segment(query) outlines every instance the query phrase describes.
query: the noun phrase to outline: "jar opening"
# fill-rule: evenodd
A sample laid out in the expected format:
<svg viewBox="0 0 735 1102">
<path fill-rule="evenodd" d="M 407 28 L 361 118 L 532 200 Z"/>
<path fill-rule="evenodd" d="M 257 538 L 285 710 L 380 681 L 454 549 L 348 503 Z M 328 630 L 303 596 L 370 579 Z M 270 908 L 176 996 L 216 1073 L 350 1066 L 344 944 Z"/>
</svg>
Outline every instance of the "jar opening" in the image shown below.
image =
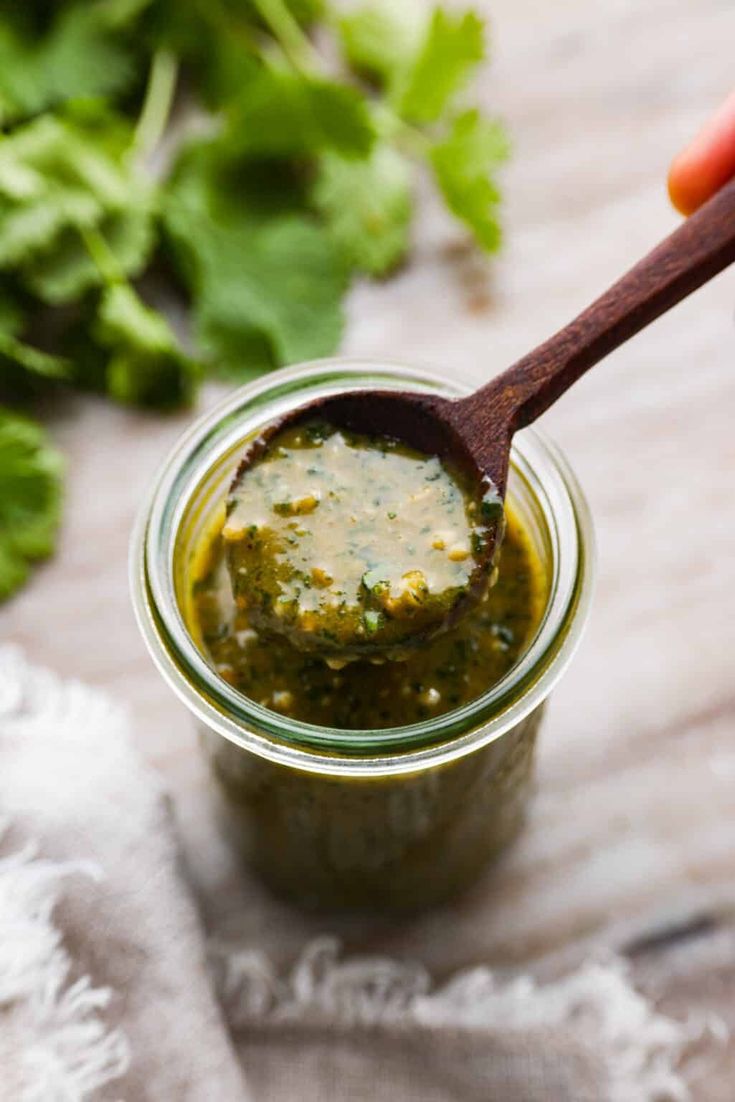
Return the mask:
<svg viewBox="0 0 735 1102">
<path fill-rule="evenodd" d="M 205 522 L 229 481 L 242 439 L 291 406 L 328 393 L 376 386 L 440 392 L 451 397 L 461 395 L 466 389 L 425 372 L 395 365 L 343 360 L 318 362 L 280 371 L 236 392 L 190 428 L 167 460 L 135 527 L 131 552 L 132 588 L 138 622 L 158 667 L 180 697 L 206 725 L 256 753 L 310 770 L 352 772 L 364 761 L 392 773 L 419 767 L 426 755 L 458 756 L 501 735 L 541 703 L 564 669 L 579 638 L 589 599 L 593 556 L 591 526 L 584 498 L 562 455 L 538 433 L 526 429 L 514 442 L 509 496 L 548 567 L 548 598 L 538 629 L 521 657 L 504 677 L 478 698 L 456 709 L 409 726 L 349 731 L 292 720 L 245 697 L 217 674 L 197 648 L 185 624 L 180 605 L 182 573 L 186 571 L 193 536 Z"/>
</svg>

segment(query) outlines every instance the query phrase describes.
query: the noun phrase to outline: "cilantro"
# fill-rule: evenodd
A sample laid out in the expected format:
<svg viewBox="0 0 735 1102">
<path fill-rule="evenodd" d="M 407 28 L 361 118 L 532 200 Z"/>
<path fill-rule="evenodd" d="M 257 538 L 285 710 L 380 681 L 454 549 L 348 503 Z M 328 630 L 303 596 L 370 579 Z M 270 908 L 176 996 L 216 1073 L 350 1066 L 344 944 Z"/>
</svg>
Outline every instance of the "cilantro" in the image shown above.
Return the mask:
<svg viewBox="0 0 735 1102">
<path fill-rule="evenodd" d="M 110 120 L 101 135 L 80 123 L 47 115 L 17 129 L 0 144 L 0 271 L 10 272 L 42 301 L 53 304 L 72 301 L 101 282 L 100 275 L 83 242 L 83 231 L 95 228 L 104 234 L 119 266 L 127 275 L 140 273 L 149 258 L 154 243 L 151 186 L 129 168 L 123 158 L 126 140 L 130 139 L 130 130 L 118 120 Z"/>
<path fill-rule="evenodd" d="M 125 33 L 149 0 L 77 0 L 77 2 L 58 6 L 44 35 L 40 37 L 28 10 L 33 5 L 17 2 L 4 5 L 0 27 L 0 121 L 4 124 L 32 116 L 47 108 L 72 100 L 95 97 L 115 97 L 128 90 L 136 74 L 130 41 L 125 41 Z"/>
<path fill-rule="evenodd" d="M 310 443 L 317 444 L 322 444 L 329 436 L 331 431 L 330 426 L 323 422 L 314 422 L 307 424 L 304 428 L 304 434 Z M 319 468 L 315 468 L 314 473 L 324 473 Z M 309 473 L 313 472 L 310 468 Z"/>
<path fill-rule="evenodd" d="M 469 110 L 456 117 L 448 135 L 432 146 L 431 159 L 437 182 L 451 211 L 471 228 L 479 243 L 488 251 L 495 251 L 501 243 L 501 232 L 498 217 L 500 194 L 494 179 L 495 170 L 508 157 L 509 147 L 505 132 L 498 122 L 486 119 L 476 110 Z"/>
<path fill-rule="evenodd" d="M 143 24 L 144 33 L 155 49 L 167 51 L 177 59 L 205 106 L 215 111 L 224 106 L 241 91 L 246 76 L 258 65 L 250 50 L 248 25 L 240 20 L 233 26 L 223 20 L 222 3 L 203 4 L 196 0 L 154 0 L 144 13 Z"/>
<path fill-rule="evenodd" d="M 228 137 L 234 149 L 254 155 L 304 155 L 325 149 L 334 149 L 347 156 L 365 156 L 370 152 L 374 138 L 374 130 L 365 100 L 356 89 L 344 84 L 308 77 L 286 71 L 263 69 L 254 79 L 246 83 L 244 93 L 236 103 Z"/>
<path fill-rule="evenodd" d="M 52 553 L 59 519 L 61 495 L 61 458 L 49 445 L 44 432 L 37 423 L 0 406 L 0 600 L 5 599 L 26 581 L 30 562 L 44 558 Z"/>
<path fill-rule="evenodd" d="M 202 368 L 239 379 L 284 363 L 334 353 L 344 328 L 343 300 L 354 272 L 384 277 L 408 255 L 416 176 L 427 163 L 446 204 L 487 250 L 499 245 L 497 168 L 508 152 L 503 130 L 470 105 L 467 82 L 484 53 L 483 25 L 474 12 L 425 5 L 421 0 L 360 0 L 349 12 L 327 0 L 0 0 L 0 393 L 14 402 L 56 385 L 97 390 L 122 403 L 169 409 L 193 400 Z M 165 318 L 145 300 L 152 273 L 157 287 L 168 277 L 189 299 L 194 350 L 189 358 Z M 0 499 L 0 592 L 9 592 L 34 551 L 11 552 Z M 160 144 L 175 104 L 194 135 L 183 148 L 173 132 L 162 157 Z M 35 435 L 36 455 L 45 456 L 43 440 Z M 31 436 L 41 429 L 20 421 Z"/>
<path fill-rule="evenodd" d="M 482 520 L 496 520 L 502 518 L 504 511 L 503 501 L 493 494 L 488 494 L 482 500 L 480 509 Z"/>
<path fill-rule="evenodd" d="M 482 20 L 472 11 L 455 15 L 438 8 L 434 12 L 423 42 L 397 96 L 397 107 L 403 117 L 414 123 L 431 123 L 440 118 L 453 96 L 466 81 L 473 67 L 481 61 L 484 54 Z"/>
<path fill-rule="evenodd" d="M 366 610 L 363 614 L 363 623 L 367 634 L 374 634 L 379 628 L 383 619 L 383 618 L 379 612 L 375 610 Z"/>
<path fill-rule="evenodd" d="M 369 2 L 341 16 L 338 26 L 343 53 L 347 61 L 355 71 L 388 86 L 409 68 L 420 47 L 428 20 L 427 13 L 420 0 L 369 0 Z"/>
<path fill-rule="evenodd" d="M 277 0 L 278 5 L 282 4 L 290 15 L 301 25 L 306 26 L 313 24 L 316 20 L 324 16 L 327 8 L 326 0 Z M 241 4 L 250 9 L 251 13 L 256 16 L 275 6 L 273 0 L 228 0 L 234 8 Z"/>
<path fill-rule="evenodd" d="M 265 370 L 281 363 L 327 355 L 337 346 L 344 322 L 341 301 L 345 284 L 343 270 L 325 233 L 305 218 L 289 216 L 254 225 L 250 231 L 203 233 L 192 246 L 199 251 L 199 301 L 194 315 L 203 354 L 210 357 L 212 363 L 234 375 Z"/>
<path fill-rule="evenodd" d="M 124 403 L 141 405 L 162 409 L 175 407 L 191 402 L 198 376 L 197 368 L 179 349 L 170 327 L 161 315 L 146 306 L 127 284 L 113 284 L 103 292 L 92 332 L 100 347 L 107 352 L 106 387 L 112 397 Z"/>
<path fill-rule="evenodd" d="M 44 303 L 55 305 L 76 302 L 95 290 L 100 296 L 97 308 L 84 307 L 84 314 L 96 319 L 84 335 L 71 330 L 72 356 L 51 355 L 20 340 L 17 329 L 0 325 L 0 357 L 24 372 L 102 389 L 119 401 L 163 408 L 183 404 L 191 399 L 197 374 L 181 352 L 163 318 L 145 307 L 124 280 L 144 269 L 155 240 L 151 186 L 129 166 L 124 153 L 131 139 L 131 129 L 118 119 L 106 118 L 102 135 L 98 134 L 99 117 L 91 123 L 46 115 L 16 129 L 0 147 L 0 268 Z M 104 253 L 104 263 L 89 247 L 93 238 Z"/>
<path fill-rule="evenodd" d="M 389 585 L 388 579 L 390 572 L 389 568 L 383 565 L 379 565 L 365 572 L 362 577 L 361 583 L 366 590 L 376 593 L 378 593 L 384 589 Z"/>
<path fill-rule="evenodd" d="M 386 109 L 382 116 L 381 137 L 427 159 L 448 208 L 470 228 L 481 247 L 492 252 L 500 243 L 499 209 L 500 195 L 495 178 L 497 167 L 507 157 L 508 147 L 502 126 L 471 107 L 456 111 L 455 102 L 475 68 L 485 55 L 483 22 L 473 11 L 453 12 L 438 6 L 430 16 L 416 4 L 398 5 L 386 0 L 371 0 L 341 18 L 339 26 L 344 57 L 355 71 L 377 81 L 385 89 Z M 340 226 L 341 239 L 352 264 L 373 274 L 383 273 L 379 258 L 372 263 L 356 251 L 347 213 L 343 213 Z"/>
<path fill-rule="evenodd" d="M 335 154 L 325 154 L 320 163 L 313 193 L 313 200 L 317 210 L 321 213 L 332 236 L 350 265 L 372 275 L 384 275 L 403 259 L 407 251 L 412 210 L 411 175 L 406 161 L 393 149 L 384 145 L 377 148 L 369 158 L 360 160 L 346 159 Z"/>
<path fill-rule="evenodd" d="M 271 62 L 273 52 L 269 47 L 276 45 L 263 38 L 264 22 L 260 12 L 261 6 L 272 4 L 274 0 L 218 0 L 208 3 L 197 0 L 153 0 L 148 4 L 142 21 L 146 32 L 154 46 L 168 51 L 178 59 L 195 89 L 197 97 L 210 109 L 230 108 L 252 78 L 261 71 L 264 52 Z M 283 0 L 288 13 L 299 25 L 308 26 L 324 14 L 325 4 L 322 0 Z"/>
<path fill-rule="evenodd" d="M 337 344 L 343 325 L 341 301 L 345 286 L 345 269 L 325 229 L 301 214 L 272 214 L 243 208 L 237 213 L 216 188 L 215 157 L 191 159 L 171 194 L 166 209 L 166 224 L 181 271 L 193 296 L 195 328 L 203 358 L 218 370 L 237 377 L 245 377 L 284 362 L 328 354 Z"/>
<path fill-rule="evenodd" d="M 371 0 L 343 16 L 338 23 L 344 57 L 354 69 L 385 86 L 399 114 L 412 123 L 424 124 L 438 121 L 484 55 L 483 22 L 474 12 L 451 13 L 438 6 L 430 16 L 424 7 L 415 2 L 394 3 L 389 0 Z"/>
</svg>

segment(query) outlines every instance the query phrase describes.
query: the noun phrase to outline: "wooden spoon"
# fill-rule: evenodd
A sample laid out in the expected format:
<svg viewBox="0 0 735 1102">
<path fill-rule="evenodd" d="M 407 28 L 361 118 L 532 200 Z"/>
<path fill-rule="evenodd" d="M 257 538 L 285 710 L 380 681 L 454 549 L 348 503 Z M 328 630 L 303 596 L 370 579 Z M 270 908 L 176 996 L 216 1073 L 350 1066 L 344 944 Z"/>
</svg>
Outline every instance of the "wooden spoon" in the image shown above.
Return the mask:
<svg viewBox="0 0 735 1102">
<path fill-rule="evenodd" d="M 533 422 L 592 366 L 735 261 L 735 180 L 731 182 L 568 325 L 473 394 L 458 400 L 413 392 L 369 390 L 354 391 L 314 401 L 294 410 L 268 428 L 248 450 L 234 480 L 232 493 L 275 433 L 314 417 L 356 432 L 395 438 L 422 452 L 436 455 L 466 473 L 480 500 L 492 486 L 501 499 L 505 496 L 511 444 L 515 432 Z M 502 522 L 500 518 L 489 530 L 477 562 L 476 576 L 461 604 L 451 609 L 450 623 L 485 592 Z M 372 651 L 379 651 L 379 638 L 372 641 Z"/>
</svg>

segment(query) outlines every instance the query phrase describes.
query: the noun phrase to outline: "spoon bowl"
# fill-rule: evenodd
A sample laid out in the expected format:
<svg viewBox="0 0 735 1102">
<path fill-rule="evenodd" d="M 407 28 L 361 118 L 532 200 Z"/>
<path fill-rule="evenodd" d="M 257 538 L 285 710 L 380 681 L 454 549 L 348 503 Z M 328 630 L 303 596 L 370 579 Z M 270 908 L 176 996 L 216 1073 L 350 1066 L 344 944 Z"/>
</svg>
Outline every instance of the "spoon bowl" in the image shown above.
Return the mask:
<svg viewBox="0 0 735 1102">
<path fill-rule="evenodd" d="M 269 425 L 247 448 L 230 488 L 228 520 L 223 531 L 233 589 L 255 627 L 287 635 L 299 649 L 318 653 L 335 667 L 360 657 L 374 661 L 401 658 L 448 628 L 488 593 L 504 526 L 502 499 L 451 421 L 456 405 L 442 398 L 408 392 L 370 390 L 349 392 L 308 403 Z M 298 531 L 303 518 L 289 517 L 285 536 L 276 516 L 254 527 L 250 522 L 263 511 L 250 500 L 243 511 L 241 496 L 259 465 L 286 440 L 300 439 L 320 424 L 351 439 L 397 442 L 420 457 L 439 459 L 446 480 L 460 492 L 470 529 L 463 532 L 465 547 L 452 549 L 440 539 L 429 552 L 427 587 L 415 600 L 395 600 L 401 591 L 401 580 L 395 576 L 385 600 L 374 600 L 357 579 L 356 591 L 345 587 L 337 620 L 328 599 L 306 614 L 298 601 L 286 601 L 286 592 L 294 593 L 293 576 L 282 571 L 284 560 L 299 560 L 293 571 L 301 578 L 305 557 L 288 549 L 289 532 Z M 365 538 L 365 575 L 375 575 L 378 560 L 397 556 L 380 552 L 380 517 L 367 524 L 372 531 Z M 441 564 L 445 556 L 465 560 L 453 570 L 462 573 L 461 582 L 442 580 Z M 370 516 L 376 489 L 366 474 L 366 483 L 357 493 L 359 505 Z M 435 497 L 435 512 L 423 518 L 442 534 L 440 501 Z M 279 575 L 278 585 L 272 587 L 260 567 L 266 559 Z M 380 611 L 367 632 L 363 615 L 373 607 Z M 414 574 L 413 552 L 407 561 L 403 552 L 404 578 Z M 412 507 L 396 486 L 397 511 Z M 320 522 L 332 525 L 331 544 L 339 541 L 333 516 Z M 306 492 L 318 491 L 319 478 L 314 476 Z M 341 517 L 341 530 L 357 518 Z M 284 509 L 279 502 L 270 509 Z M 427 547 L 431 535 L 421 541 Z"/>
</svg>

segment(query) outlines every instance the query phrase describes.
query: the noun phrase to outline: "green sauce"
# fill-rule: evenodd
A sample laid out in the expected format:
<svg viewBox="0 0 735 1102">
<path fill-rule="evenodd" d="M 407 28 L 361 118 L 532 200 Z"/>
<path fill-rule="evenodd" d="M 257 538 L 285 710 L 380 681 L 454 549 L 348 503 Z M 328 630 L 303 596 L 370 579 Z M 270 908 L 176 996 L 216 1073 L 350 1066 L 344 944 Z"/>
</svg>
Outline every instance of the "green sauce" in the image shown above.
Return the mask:
<svg viewBox="0 0 735 1102">
<path fill-rule="evenodd" d="M 525 532 L 517 518 L 509 510 L 506 535 L 502 547 L 498 581 L 482 604 L 465 615 L 455 626 L 401 660 L 378 666 L 366 661 L 356 661 L 338 670 L 329 668 L 321 658 L 299 651 L 284 636 L 268 634 L 253 623 L 250 604 L 240 608 L 233 598 L 226 562 L 221 516 L 206 533 L 195 556 L 187 613 L 188 625 L 198 646 L 220 675 L 248 697 L 277 712 L 305 722 L 345 729 L 385 728 L 415 723 L 460 707 L 484 693 L 512 667 L 527 646 L 538 625 L 546 595 L 545 578 Z"/>
<path fill-rule="evenodd" d="M 341 776 L 287 767 L 247 751 L 205 728 L 201 734 L 216 784 L 223 824 L 249 863 L 275 892 L 306 907 L 412 911 L 445 900 L 467 887 L 520 830 L 531 786 L 534 747 L 542 710 L 537 709 L 501 737 L 439 767 L 377 777 Z M 249 608 L 239 608 L 232 596 L 222 535 L 224 508 L 203 533 L 189 566 L 184 613 L 195 642 L 214 669 L 243 694 L 290 718 L 344 729 L 389 727 L 415 723 L 457 708 L 484 693 L 518 661 L 538 627 L 547 597 L 547 582 L 528 537 L 511 508 L 500 560 L 499 579 L 484 602 L 445 633 L 405 658 L 378 666 L 360 659 L 339 670 L 329 669 L 321 658 L 299 651 L 282 636 L 268 634 L 252 624 Z"/>
<path fill-rule="evenodd" d="M 453 613 L 477 585 L 481 558 L 490 524 L 496 524 L 501 503 L 491 494 L 478 504 L 437 457 L 422 454 L 391 439 L 360 436 L 319 423 L 310 423 L 278 433 L 260 456 L 238 476 L 231 491 L 223 533 L 232 586 L 239 608 L 246 612 L 249 625 L 282 636 L 301 651 L 321 654 L 336 668 L 357 657 L 400 657 L 444 628 Z M 304 665 L 316 699 L 333 689 L 327 674 L 322 684 Z"/>
</svg>

